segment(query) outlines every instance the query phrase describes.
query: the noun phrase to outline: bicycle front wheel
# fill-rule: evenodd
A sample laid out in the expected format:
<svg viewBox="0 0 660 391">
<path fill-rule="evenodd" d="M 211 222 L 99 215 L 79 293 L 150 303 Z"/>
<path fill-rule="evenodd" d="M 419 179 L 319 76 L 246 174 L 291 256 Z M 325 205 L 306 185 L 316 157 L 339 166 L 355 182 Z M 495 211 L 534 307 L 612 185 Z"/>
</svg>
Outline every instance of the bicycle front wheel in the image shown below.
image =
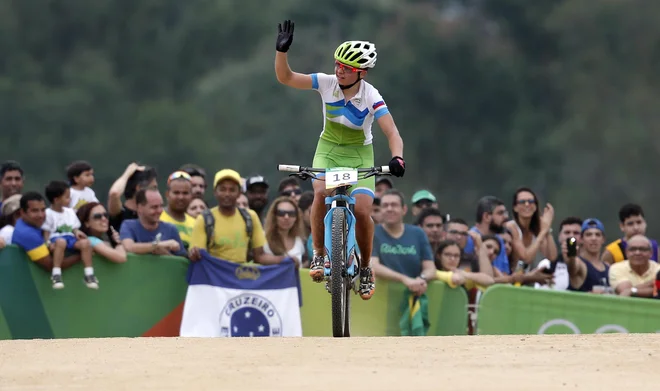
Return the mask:
<svg viewBox="0 0 660 391">
<path fill-rule="evenodd" d="M 334 208 L 332 216 L 332 228 L 331 269 L 331 298 L 332 320 L 333 337 L 343 337 L 347 314 L 346 307 L 347 294 L 348 286 L 346 285 L 345 270 L 344 266 L 346 262 L 346 235 L 347 231 L 345 211 L 341 208 Z"/>
</svg>

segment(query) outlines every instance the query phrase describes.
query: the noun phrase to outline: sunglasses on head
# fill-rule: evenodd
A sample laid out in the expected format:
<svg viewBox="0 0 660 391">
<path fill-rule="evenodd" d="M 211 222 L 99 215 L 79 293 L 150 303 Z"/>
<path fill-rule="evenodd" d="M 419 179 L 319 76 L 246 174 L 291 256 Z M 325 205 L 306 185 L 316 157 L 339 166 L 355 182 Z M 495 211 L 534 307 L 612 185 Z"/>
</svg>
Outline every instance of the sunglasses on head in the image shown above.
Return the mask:
<svg viewBox="0 0 660 391">
<path fill-rule="evenodd" d="M 277 216 L 283 217 L 286 216 L 292 217 L 297 217 L 297 215 L 296 211 L 280 210 L 278 209 L 276 212 Z"/>
<path fill-rule="evenodd" d="M 102 212 L 104 213 L 96 213 L 91 216 L 92 219 L 95 220 L 100 220 L 103 218 L 109 219 L 109 214 L 106 212 Z"/>
<path fill-rule="evenodd" d="M 191 175 L 186 172 L 182 171 L 177 171 L 173 173 L 168 177 L 168 178 L 167 184 L 169 185 L 172 180 L 180 179 L 184 179 L 190 181 L 191 179 Z"/>
</svg>

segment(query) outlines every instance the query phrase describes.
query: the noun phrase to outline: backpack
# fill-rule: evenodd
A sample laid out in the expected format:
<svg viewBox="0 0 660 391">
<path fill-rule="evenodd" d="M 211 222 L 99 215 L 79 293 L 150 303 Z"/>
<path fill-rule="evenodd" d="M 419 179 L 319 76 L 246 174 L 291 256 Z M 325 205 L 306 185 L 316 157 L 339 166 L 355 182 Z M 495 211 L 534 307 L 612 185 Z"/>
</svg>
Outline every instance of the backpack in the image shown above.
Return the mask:
<svg viewBox="0 0 660 391">
<path fill-rule="evenodd" d="M 215 220 L 213 215 L 210 209 L 204 209 L 202 213 L 205 225 L 205 229 L 207 238 L 207 250 L 210 250 L 214 243 L 212 239 L 214 231 L 215 224 Z M 247 251 L 248 255 L 246 261 L 250 262 L 249 255 L 251 250 L 252 244 L 252 240 L 253 224 L 252 219 L 248 211 L 244 209 L 236 207 L 245 222 L 246 227 L 246 231 L 248 239 Z"/>
</svg>

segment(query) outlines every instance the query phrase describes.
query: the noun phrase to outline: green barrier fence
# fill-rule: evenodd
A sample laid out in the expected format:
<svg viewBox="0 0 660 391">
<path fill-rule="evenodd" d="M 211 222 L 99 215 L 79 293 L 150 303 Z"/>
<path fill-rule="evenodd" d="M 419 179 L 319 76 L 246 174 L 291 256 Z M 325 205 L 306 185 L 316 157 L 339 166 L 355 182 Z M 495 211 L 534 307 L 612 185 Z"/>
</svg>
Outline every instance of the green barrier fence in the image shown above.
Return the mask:
<svg viewBox="0 0 660 391">
<path fill-rule="evenodd" d="M 401 283 L 389 283 L 381 279 L 376 281 L 376 294 L 368 301 L 364 301 L 357 295 L 351 295 L 351 336 L 396 336 L 401 335 L 399 323 L 402 313 L 402 307 L 407 299 L 407 289 Z M 427 335 L 467 335 L 467 310 L 468 300 L 464 289 L 452 289 L 442 282 L 431 282 L 427 291 L 430 327 Z M 301 269 L 301 283 L 303 295 L 303 305 L 301 309 L 303 336 L 332 336 L 330 296 L 323 283 L 318 284 L 311 281 L 308 274 L 308 269 Z"/>
<path fill-rule="evenodd" d="M 1 308 L 0 309 L 0 340 L 11 339 L 12 339 L 11 333 L 8 327 L 8 325 L 5 318 Z"/>
<path fill-rule="evenodd" d="M 52 290 L 49 274 L 29 260 L 24 252 L 14 245 L 0 251 L 0 339 L 110 337 L 177 336 L 187 287 L 185 279 L 188 263 L 184 258 L 146 255 L 140 256 L 129 254 L 127 263 L 115 264 L 95 255 L 94 266 L 101 287 L 98 291 L 87 288 L 82 281 L 83 272 L 80 263 L 63 271 L 65 290 Z M 399 321 L 406 294 L 404 285 L 378 280 L 376 296 L 366 302 L 354 295 L 352 301 L 352 334 L 358 336 L 400 335 Z M 467 322 L 467 297 L 463 289 L 452 289 L 440 282 L 430 283 L 427 293 L 430 325 L 428 335 L 465 335 Z M 313 283 L 308 276 L 308 269 L 300 269 L 303 303 L 301 313 L 304 336 L 331 336 L 330 297 L 323 284 Z"/>
<path fill-rule="evenodd" d="M 487 289 L 479 302 L 477 334 L 582 334 L 605 333 L 653 333 L 660 332 L 660 300 L 579 293 L 565 291 L 537 290 L 526 287 L 514 287 L 506 285 L 496 285 Z"/>
<path fill-rule="evenodd" d="M 87 289 L 82 280 L 83 276 L 82 264 L 78 264 L 63 271 L 65 289 L 53 291 L 49 273 L 31 262 L 23 251 L 15 246 L 9 246 L 0 251 L 0 339 L 95 337 L 129 337 L 145 335 L 153 327 L 163 320 L 183 302 L 187 286 L 185 279 L 188 261 L 179 257 L 139 256 L 129 255 L 127 263 L 115 264 L 98 257 L 94 258 L 95 272 L 99 279 L 100 290 Z"/>
</svg>

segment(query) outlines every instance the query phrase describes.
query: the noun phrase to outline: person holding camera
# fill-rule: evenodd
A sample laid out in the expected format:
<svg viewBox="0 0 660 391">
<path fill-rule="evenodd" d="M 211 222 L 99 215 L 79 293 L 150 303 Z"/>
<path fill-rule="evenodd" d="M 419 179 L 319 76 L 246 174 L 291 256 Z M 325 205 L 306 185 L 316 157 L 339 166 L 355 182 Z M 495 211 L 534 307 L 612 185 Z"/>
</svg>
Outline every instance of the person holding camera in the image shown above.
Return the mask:
<svg viewBox="0 0 660 391">
<path fill-rule="evenodd" d="M 597 293 L 605 293 L 609 286 L 609 266 L 600 259 L 605 238 L 604 225 L 598 219 L 592 218 L 587 218 L 582 224 L 581 229 L 580 238 L 572 237 L 561 243 L 562 255 L 566 260 L 569 276 L 569 285 L 568 290 L 573 291 Z"/>
<path fill-rule="evenodd" d="M 558 240 L 560 244 L 564 244 L 562 252 L 553 260 L 546 258 L 539 262 L 536 268 L 538 270 L 543 270 L 547 273 L 553 275 L 554 282 L 549 285 L 545 284 L 535 283 L 535 288 L 540 289 L 567 290 L 569 286 L 569 273 L 566 261 L 567 257 L 567 249 L 566 244 L 569 238 L 580 238 L 583 220 L 577 217 L 570 216 L 561 221 L 559 229 Z M 576 244 L 580 241 L 576 239 Z"/>
</svg>

